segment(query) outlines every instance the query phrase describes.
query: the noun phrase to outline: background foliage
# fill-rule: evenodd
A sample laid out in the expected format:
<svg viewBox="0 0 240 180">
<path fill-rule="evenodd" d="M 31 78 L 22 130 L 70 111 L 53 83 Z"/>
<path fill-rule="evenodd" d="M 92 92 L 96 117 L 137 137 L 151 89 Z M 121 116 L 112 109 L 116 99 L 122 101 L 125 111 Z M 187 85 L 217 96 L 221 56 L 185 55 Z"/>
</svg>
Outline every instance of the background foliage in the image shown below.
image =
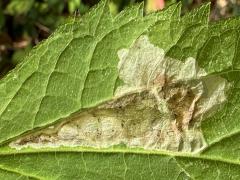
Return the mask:
<svg viewBox="0 0 240 180">
<path fill-rule="evenodd" d="M 48 37 L 58 25 L 64 22 L 64 20 L 72 16 L 80 16 L 86 12 L 90 7 L 98 3 L 100 0 L 4 0 L 0 2 L 0 78 L 21 61 L 22 57 L 34 46 L 39 42 Z M 240 2 L 237 0 L 212 0 L 211 11 L 211 19 L 214 20 L 224 17 L 234 16 L 240 14 Z M 181 0 L 145 0 L 146 8 L 146 13 L 168 6 Z M 134 3 L 145 1 L 143 0 L 110 0 L 109 4 L 112 14 L 116 14 L 127 6 Z M 185 13 L 205 2 L 204 0 L 182 0 L 183 6 L 183 12 Z"/>
</svg>

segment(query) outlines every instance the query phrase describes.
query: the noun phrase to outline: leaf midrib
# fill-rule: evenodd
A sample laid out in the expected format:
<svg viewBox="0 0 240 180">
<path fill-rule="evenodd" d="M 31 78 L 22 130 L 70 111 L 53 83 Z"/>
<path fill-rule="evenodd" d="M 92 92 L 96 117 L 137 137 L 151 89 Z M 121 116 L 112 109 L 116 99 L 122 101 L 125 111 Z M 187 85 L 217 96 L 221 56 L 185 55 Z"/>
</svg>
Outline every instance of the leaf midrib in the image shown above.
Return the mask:
<svg viewBox="0 0 240 180">
<path fill-rule="evenodd" d="M 104 154 L 102 153 L 109 154 L 118 153 L 129 154 L 150 155 L 156 155 L 169 156 L 175 158 L 179 157 L 180 158 L 190 158 L 209 161 L 214 161 L 235 165 L 239 165 L 240 167 L 240 162 L 239 160 L 225 159 L 221 158 L 211 155 L 211 156 L 198 153 L 177 152 L 172 151 L 156 150 L 149 150 L 133 148 L 129 149 L 127 148 L 108 148 L 102 149 L 82 147 L 77 147 L 73 148 L 67 147 L 61 147 L 59 148 L 54 148 L 36 149 L 32 149 L 34 148 L 28 149 L 18 150 L 12 149 L 9 151 L 0 150 L 0 157 L 3 156 L 19 155 L 30 154 L 51 153 L 99 153 Z"/>
</svg>

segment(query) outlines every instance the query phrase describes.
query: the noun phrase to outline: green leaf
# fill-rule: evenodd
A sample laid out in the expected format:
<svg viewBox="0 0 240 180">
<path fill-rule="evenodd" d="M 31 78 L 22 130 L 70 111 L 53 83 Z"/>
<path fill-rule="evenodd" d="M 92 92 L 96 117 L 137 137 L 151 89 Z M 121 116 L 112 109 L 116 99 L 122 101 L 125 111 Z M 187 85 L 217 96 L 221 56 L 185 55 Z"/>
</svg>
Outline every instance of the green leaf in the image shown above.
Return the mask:
<svg viewBox="0 0 240 180">
<path fill-rule="evenodd" d="M 31 8 L 34 2 L 33 0 L 20 0 L 22 1 L 16 0 L 11 0 L 11 2 L 7 5 L 6 9 L 6 13 L 13 15 L 17 14 L 18 15 L 22 14 L 26 14 Z"/>
<path fill-rule="evenodd" d="M 209 3 L 182 17 L 180 16 L 181 8 L 179 3 L 162 11 L 143 16 L 143 4 L 129 7 L 115 17 L 111 16 L 107 1 L 102 1 L 81 18 L 74 18 L 58 28 L 48 39 L 34 48 L 19 65 L 0 81 L 0 154 L 0 179 L 169 179 L 240 179 L 239 122 L 240 105 L 239 82 L 239 26 L 240 22 L 238 18 L 212 23 L 208 21 Z"/>
<path fill-rule="evenodd" d="M 70 13 L 74 13 L 75 10 L 76 12 L 77 8 L 78 10 L 81 4 L 81 0 L 70 0 L 68 3 L 68 10 Z"/>
</svg>

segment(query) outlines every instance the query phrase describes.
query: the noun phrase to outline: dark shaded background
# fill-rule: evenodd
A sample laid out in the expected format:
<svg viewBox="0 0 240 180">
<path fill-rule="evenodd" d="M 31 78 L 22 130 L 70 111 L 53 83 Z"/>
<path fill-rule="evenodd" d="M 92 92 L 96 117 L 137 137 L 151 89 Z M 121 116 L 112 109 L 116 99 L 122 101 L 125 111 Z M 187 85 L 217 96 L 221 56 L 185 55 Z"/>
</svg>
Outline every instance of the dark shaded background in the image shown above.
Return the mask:
<svg viewBox="0 0 240 180">
<path fill-rule="evenodd" d="M 23 59 L 22 57 L 26 55 L 29 51 L 34 46 L 39 42 L 48 37 L 54 30 L 54 29 L 66 19 L 77 14 L 81 16 L 83 14 L 92 6 L 98 3 L 100 0 L 2 0 L 0 3 L 0 78 L 4 75 Z M 232 16 L 236 16 L 240 14 L 240 0 L 211 0 L 211 14 L 210 19 L 215 20 Z M 116 14 L 124 8 L 124 7 L 137 2 L 142 2 L 143 0 L 110 0 L 110 4 L 109 4 L 112 14 Z M 193 8 L 200 6 L 203 3 L 209 1 L 199 0 L 182 0 L 184 14 Z M 161 0 L 164 1 L 164 6 L 166 7 L 173 3 L 179 2 L 180 0 Z M 155 9 L 151 6 L 146 7 L 146 13 Z M 152 2 L 157 0 L 145 0 L 145 2 L 148 6 Z"/>
</svg>

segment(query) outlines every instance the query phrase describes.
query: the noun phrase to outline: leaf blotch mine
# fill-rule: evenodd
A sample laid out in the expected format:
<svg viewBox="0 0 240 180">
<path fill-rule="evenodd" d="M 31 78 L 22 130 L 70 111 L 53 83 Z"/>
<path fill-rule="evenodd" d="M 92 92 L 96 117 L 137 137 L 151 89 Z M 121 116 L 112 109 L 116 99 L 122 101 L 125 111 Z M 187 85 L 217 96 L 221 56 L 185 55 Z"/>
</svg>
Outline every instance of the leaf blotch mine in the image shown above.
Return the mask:
<svg viewBox="0 0 240 180">
<path fill-rule="evenodd" d="M 118 65 L 119 73 L 119 77 L 123 84 L 117 87 L 113 100 L 104 103 L 95 108 L 87 110 L 56 125 L 52 128 L 48 128 L 20 138 L 10 143 L 10 147 L 20 149 L 26 147 L 41 148 L 48 147 L 71 146 L 69 147 L 79 146 L 99 148 L 107 148 L 115 145 L 124 144 L 129 148 L 135 147 L 140 148 L 158 150 L 165 150 L 191 152 L 197 152 L 206 145 L 204 138 L 201 131 L 201 123 L 205 118 L 214 114 L 217 110 L 227 100 L 226 93 L 230 85 L 225 79 L 217 75 L 208 75 L 202 68 L 198 67 L 197 62 L 194 58 L 189 57 L 185 61 L 181 61 L 165 56 L 164 50 L 151 44 L 147 36 L 140 36 L 129 49 L 123 49 L 119 50 L 118 55 L 120 60 Z"/>
</svg>

